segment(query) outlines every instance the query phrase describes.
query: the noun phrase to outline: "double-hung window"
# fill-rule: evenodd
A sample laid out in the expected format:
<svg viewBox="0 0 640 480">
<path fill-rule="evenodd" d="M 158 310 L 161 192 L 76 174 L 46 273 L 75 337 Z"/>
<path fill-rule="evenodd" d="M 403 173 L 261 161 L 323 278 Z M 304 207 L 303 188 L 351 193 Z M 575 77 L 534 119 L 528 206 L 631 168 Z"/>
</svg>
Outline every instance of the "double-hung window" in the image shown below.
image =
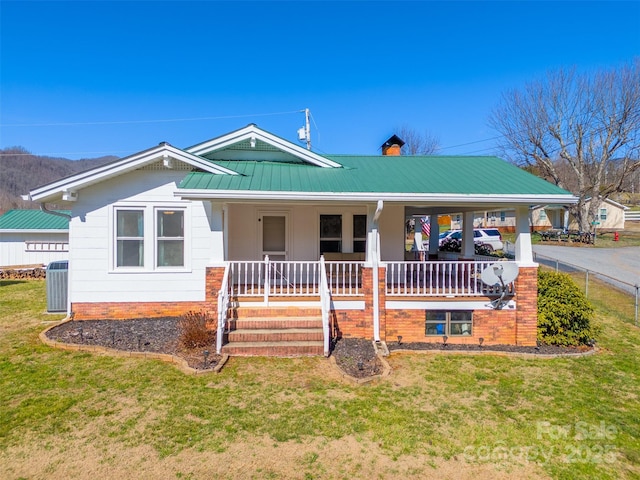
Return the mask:
<svg viewBox="0 0 640 480">
<path fill-rule="evenodd" d="M 600 220 L 606 220 L 607 218 L 607 209 L 605 208 L 601 208 L 600 211 L 600 216 L 599 214 Z"/>
<path fill-rule="evenodd" d="M 342 215 L 320 215 L 320 254 L 329 253 L 342 252 Z"/>
<path fill-rule="evenodd" d="M 182 269 L 188 266 L 186 251 L 186 208 L 171 208 L 152 206 L 148 205 L 139 207 L 127 206 L 115 207 L 113 217 L 115 242 L 113 268 L 117 270 L 137 270 L 146 271 L 157 270 Z"/>
<path fill-rule="evenodd" d="M 144 267 L 144 210 L 130 209 L 118 209 L 116 212 L 116 267 Z"/>
<path fill-rule="evenodd" d="M 157 241 L 156 254 L 157 258 L 156 263 L 157 267 L 180 267 L 184 266 L 184 210 L 169 210 L 159 209 L 157 212 L 157 234 L 156 243 Z"/>
</svg>

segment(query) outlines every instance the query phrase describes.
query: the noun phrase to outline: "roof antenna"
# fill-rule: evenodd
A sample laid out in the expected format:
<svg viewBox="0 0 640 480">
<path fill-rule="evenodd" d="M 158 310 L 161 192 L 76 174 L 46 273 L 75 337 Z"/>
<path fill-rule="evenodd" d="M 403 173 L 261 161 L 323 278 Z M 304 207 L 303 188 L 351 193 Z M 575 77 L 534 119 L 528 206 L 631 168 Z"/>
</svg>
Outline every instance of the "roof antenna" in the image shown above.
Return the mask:
<svg viewBox="0 0 640 480">
<path fill-rule="evenodd" d="M 299 141 L 306 141 L 308 151 L 311 150 L 310 124 L 310 111 L 307 107 L 303 112 L 305 113 L 305 125 L 297 130 Z"/>
</svg>

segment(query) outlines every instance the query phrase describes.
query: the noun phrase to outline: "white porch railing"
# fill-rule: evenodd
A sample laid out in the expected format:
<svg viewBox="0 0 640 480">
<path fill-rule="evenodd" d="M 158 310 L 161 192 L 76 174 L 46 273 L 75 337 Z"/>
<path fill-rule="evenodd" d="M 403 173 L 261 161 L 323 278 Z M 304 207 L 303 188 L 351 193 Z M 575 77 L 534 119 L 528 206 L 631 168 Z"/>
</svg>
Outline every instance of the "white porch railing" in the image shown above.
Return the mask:
<svg viewBox="0 0 640 480">
<path fill-rule="evenodd" d="M 494 295 L 500 293 L 498 288 L 485 285 L 481 279 L 481 274 L 484 269 L 496 262 L 486 261 L 437 261 L 433 262 L 386 262 L 386 294 L 400 296 L 431 296 L 435 297 L 478 296 Z M 513 294 L 515 290 L 513 282 L 508 285 L 507 294 Z"/>
<path fill-rule="evenodd" d="M 321 281 L 320 286 L 321 302 L 322 322 L 324 346 L 324 355 L 328 357 L 330 350 L 330 326 L 331 294 L 327 280 L 326 264 L 322 255 L 320 261 L 320 279 Z"/>
<path fill-rule="evenodd" d="M 328 284 L 332 295 L 341 296 L 356 296 L 361 294 L 362 276 L 362 269 L 365 262 L 353 261 L 327 261 L 325 264 Z"/>
<path fill-rule="evenodd" d="M 229 290 L 231 295 L 237 297 L 263 297 L 266 304 L 270 297 L 323 297 L 321 281 L 326 281 L 328 292 L 333 296 L 363 296 L 362 281 L 363 262 L 351 261 L 272 261 L 266 256 L 264 261 L 229 261 Z M 432 261 L 386 262 L 386 294 L 397 296 L 443 296 L 447 297 L 495 295 L 501 293 L 498 288 L 484 285 L 480 276 L 483 270 L 496 261 L 474 260 L 462 261 L 451 261 Z M 513 283 L 508 285 L 508 294 L 513 294 L 515 290 Z"/>
<path fill-rule="evenodd" d="M 226 265 L 221 286 L 218 294 L 217 305 L 218 325 L 216 339 L 216 353 L 220 355 L 222 346 L 224 333 L 226 328 L 227 317 L 230 301 L 229 275 L 230 271 L 230 265 Z"/>
<path fill-rule="evenodd" d="M 324 274 L 322 270 L 320 261 L 272 261 L 266 256 L 264 261 L 229 261 L 231 290 L 235 296 L 263 296 L 267 302 L 269 297 L 273 296 L 302 297 L 317 297 L 321 295 L 320 282 L 323 275 L 327 283 L 331 295 L 348 296 L 360 295 L 362 276 L 362 262 L 336 261 L 324 262 Z"/>
</svg>

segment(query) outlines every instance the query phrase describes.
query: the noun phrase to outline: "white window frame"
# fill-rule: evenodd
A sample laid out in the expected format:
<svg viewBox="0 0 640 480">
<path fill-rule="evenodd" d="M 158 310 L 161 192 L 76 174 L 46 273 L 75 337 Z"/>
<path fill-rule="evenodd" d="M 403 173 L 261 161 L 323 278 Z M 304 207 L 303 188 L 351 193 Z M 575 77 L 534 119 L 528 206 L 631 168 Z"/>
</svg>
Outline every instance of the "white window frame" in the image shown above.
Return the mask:
<svg viewBox="0 0 640 480">
<path fill-rule="evenodd" d="M 162 272 L 191 272 L 191 210 L 189 205 L 185 203 L 170 202 L 157 204 L 139 203 L 132 202 L 113 205 L 110 209 L 110 215 L 109 273 L 139 273 Z M 143 266 L 139 267 L 125 266 L 117 266 L 117 212 L 122 210 L 137 211 L 143 211 L 143 247 L 144 253 Z M 158 212 L 164 210 L 183 211 L 183 232 L 184 266 L 157 266 L 157 259 L 158 252 L 157 219 Z"/>
<path fill-rule="evenodd" d="M 600 220 L 606 220 L 607 218 L 607 213 L 608 213 L 606 208 L 600 208 L 599 217 Z"/>
</svg>

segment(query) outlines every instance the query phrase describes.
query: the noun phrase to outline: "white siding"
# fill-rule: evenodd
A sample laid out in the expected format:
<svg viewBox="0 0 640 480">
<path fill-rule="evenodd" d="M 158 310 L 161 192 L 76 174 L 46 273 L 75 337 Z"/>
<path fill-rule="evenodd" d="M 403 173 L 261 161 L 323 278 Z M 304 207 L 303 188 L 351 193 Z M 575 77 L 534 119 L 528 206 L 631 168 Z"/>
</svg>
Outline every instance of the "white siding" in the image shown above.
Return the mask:
<svg viewBox="0 0 640 480">
<path fill-rule="evenodd" d="M 173 196 L 177 183 L 183 176 L 185 172 L 159 171 L 138 171 L 94 186 L 89 190 L 80 190 L 78 201 L 73 204 L 73 218 L 70 225 L 70 302 L 148 302 L 171 301 L 203 301 L 205 297 L 205 270 L 212 256 L 210 239 L 212 234 L 206 209 L 202 202 L 180 201 Z M 113 252 L 113 204 L 122 205 L 169 207 L 186 206 L 185 219 L 185 248 L 186 264 L 191 267 L 183 271 L 156 271 L 147 263 L 143 271 L 133 272 L 119 271 L 112 266 Z M 152 245 L 145 245 L 146 250 Z"/>
<path fill-rule="evenodd" d="M 352 221 L 353 215 L 365 215 L 367 210 L 365 205 L 348 206 L 344 205 L 331 206 L 309 205 L 260 205 L 230 204 L 227 209 L 229 230 L 228 235 L 228 251 L 230 260 L 252 260 L 261 259 L 261 223 L 258 221 L 260 214 L 281 212 L 287 214 L 289 219 L 289 260 L 293 261 L 314 260 L 319 260 L 319 230 L 320 214 L 337 214 L 343 217 L 343 252 L 352 251 Z M 403 212 L 401 212 L 399 236 L 402 240 L 403 228 Z"/>
<path fill-rule="evenodd" d="M 6 267 L 24 265 L 46 265 L 53 261 L 68 259 L 68 232 L 52 233 L 26 232 L 15 232 L 17 233 L 2 232 L 0 235 L 0 267 Z M 29 241 L 30 246 L 26 247 Z"/>
<path fill-rule="evenodd" d="M 395 205 L 385 204 L 379 220 L 380 241 L 381 245 L 380 250 L 381 261 L 404 261 L 405 243 L 405 216 L 404 205 Z"/>
</svg>

